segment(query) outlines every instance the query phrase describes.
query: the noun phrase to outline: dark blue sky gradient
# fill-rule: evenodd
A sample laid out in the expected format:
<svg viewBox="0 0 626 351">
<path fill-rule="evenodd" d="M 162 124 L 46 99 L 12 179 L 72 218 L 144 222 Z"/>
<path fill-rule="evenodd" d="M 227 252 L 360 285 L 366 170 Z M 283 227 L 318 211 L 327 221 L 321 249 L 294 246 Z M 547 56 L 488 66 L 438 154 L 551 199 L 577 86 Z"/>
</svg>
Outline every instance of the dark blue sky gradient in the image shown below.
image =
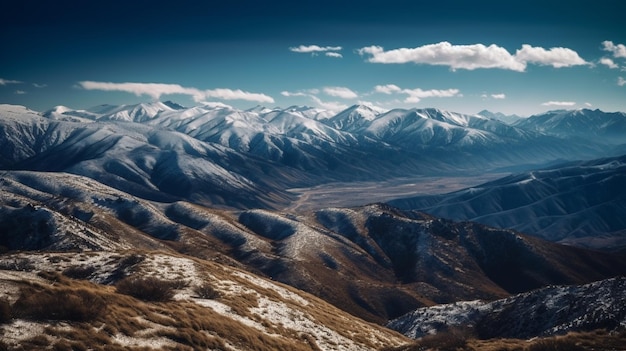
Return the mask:
<svg viewBox="0 0 626 351">
<path fill-rule="evenodd" d="M 394 84 L 407 89 L 460 89 L 462 97 L 421 100 L 416 106 L 435 106 L 465 112 L 477 112 L 481 107 L 526 115 L 550 108 L 540 105 L 547 100 L 575 101 L 578 108 L 585 103 L 607 110 L 626 110 L 626 87 L 616 84 L 618 77 L 626 77 L 626 60 L 612 58 L 622 69 L 612 69 L 596 64 L 601 57 L 612 57 L 602 49 L 601 41 L 609 40 L 617 44 L 626 44 L 625 1 L 432 1 L 309 1 L 287 2 L 250 1 L 43 1 L 23 0 L 6 6 L 0 20 L 0 78 L 24 83 L 0 85 L 0 103 L 16 103 L 40 110 L 61 104 L 77 108 L 103 103 L 134 103 L 150 99 L 120 92 L 86 91 L 76 86 L 79 81 L 166 83 L 201 89 L 230 88 L 266 94 L 274 98 L 276 105 L 316 104 L 308 98 L 284 98 L 281 91 L 303 91 L 331 86 L 347 87 L 359 94 L 359 99 L 384 105 L 393 103 L 389 97 L 371 94 L 375 85 Z M 545 48 L 560 47 L 570 48 L 596 67 L 556 68 L 530 65 L 524 73 L 496 69 L 460 70 L 452 71 L 447 67 L 418 64 L 370 64 L 355 51 L 365 46 L 378 45 L 387 49 L 412 48 L 447 41 L 457 45 L 496 44 L 513 54 L 524 44 Z M 323 46 L 342 46 L 342 59 L 289 52 L 289 47 L 312 44 Z M 496 101 L 479 96 L 505 92 L 507 99 Z M 228 100 L 223 102 L 243 107 L 257 104 L 249 101 Z M 171 97 L 187 105 L 195 103 L 185 96 Z M 355 101 L 324 97 L 348 105 Z M 32 83 L 45 84 L 46 88 L 35 88 Z"/>
</svg>

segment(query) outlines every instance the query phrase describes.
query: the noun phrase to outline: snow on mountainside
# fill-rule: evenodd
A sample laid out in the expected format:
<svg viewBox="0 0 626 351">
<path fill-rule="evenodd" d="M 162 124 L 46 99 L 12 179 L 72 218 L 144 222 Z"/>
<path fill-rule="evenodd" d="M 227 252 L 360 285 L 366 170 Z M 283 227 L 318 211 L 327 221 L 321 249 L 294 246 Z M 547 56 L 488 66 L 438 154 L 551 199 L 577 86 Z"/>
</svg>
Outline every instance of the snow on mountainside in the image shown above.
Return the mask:
<svg viewBox="0 0 626 351">
<path fill-rule="evenodd" d="M 478 186 L 444 195 L 424 196 L 394 200 L 389 203 L 402 208 L 420 209 L 434 215 L 457 220 L 470 220 L 501 228 L 510 228 L 550 240 L 563 243 L 598 248 L 617 248 L 626 246 L 626 218 L 620 214 L 626 212 L 626 156 L 566 164 L 551 168 L 513 175 Z"/>
<path fill-rule="evenodd" d="M 528 339 L 533 337 L 557 335 L 573 331 L 586 331 L 605 328 L 609 331 L 626 327 L 626 278 L 621 277 L 596 282 L 580 286 L 552 286 L 491 302 L 473 301 L 460 302 L 418 309 L 390 322 L 387 326 L 412 338 L 417 338 L 450 328 L 459 327 L 472 327 L 479 338 L 513 338 Z"/>
<path fill-rule="evenodd" d="M 522 119 L 515 123 L 515 126 L 526 129 L 563 137 L 576 137 L 597 142 L 599 141 L 608 144 L 626 144 L 626 113 L 622 112 L 609 113 L 598 110 L 580 109 L 576 110 L 563 110 L 551 111 L 544 114 L 535 115 L 525 119 Z"/>
<path fill-rule="evenodd" d="M 364 105 L 355 105 L 345 110 L 340 112 L 333 117 L 329 119 L 326 123 L 339 130 L 353 132 L 357 132 L 368 125 L 372 121 L 385 112 L 372 106 Z"/>
<path fill-rule="evenodd" d="M 408 110 L 396 109 L 383 114 L 371 122 L 365 130 L 366 134 L 383 140 L 391 144 L 412 147 L 428 145 L 433 146 L 458 147 L 493 146 L 512 142 L 517 143 L 531 139 L 535 139 L 541 136 L 477 115 L 473 116 L 454 113 L 437 109 L 416 109 Z"/>
<path fill-rule="evenodd" d="M 31 113 L 25 113 L 15 117 L 0 111 L 0 143 L 3 147 L 0 151 L 0 164 L 2 168 L 47 171 L 63 171 L 87 176 L 136 195 L 153 199 L 169 200 L 185 198 L 202 203 L 238 207 L 265 206 L 286 200 L 290 195 L 281 190 L 287 180 L 293 185 L 294 180 L 307 182 L 308 176 L 295 170 L 269 164 L 264 160 L 250 158 L 233 150 L 216 144 L 203 142 L 184 134 L 137 123 L 103 122 L 74 122 L 53 120 Z"/>
<path fill-rule="evenodd" d="M 495 112 L 495 113 L 487 110 L 483 110 L 477 113 L 477 115 L 478 115 L 503 122 L 507 124 L 513 124 L 519 120 L 525 118 L 514 114 L 512 115 L 506 115 L 500 112 Z"/>
<path fill-rule="evenodd" d="M 218 142 L 226 146 L 234 146 L 239 150 L 251 149 L 249 145 L 255 131 L 269 137 L 288 137 L 309 142 L 318 138 L 343 145 L 356 139 L 363 134 L 393 145 L 406 146 L 450 146 L 455 145 L 466 146 L 508 142 L 537 138 L 537 135 L 479 115 L 470 116 L 436 109 L 416 109 L 406 110 L 398 109 L 385 112 L 367 105 L 355 105 L 333 116 L 327 112 L 307 107 L 290 107 L 286 109 L 259 107 L 243 111 L 220 105 L 195 107 L 190 109 L 173 109 L 166 104 L 158 103 L 122 106 L 118 107 L 106 105 L 91 109 L 93 119 L 130 120 L 137 122 L 148 122 L 152 125 L 174 129 L 206 141 Z M 79 117 L 90 117 L 82 111 L 64 111 L 63 115 L 75 115 Z M 242 122 L 231 124 L 218 121 L 233 118 Z M 235 142 L 241 145 L 233 145 L 233 139 L 246 139 Z M 217 138 L 223 131 L 229 136 Z"/>
<path fill-rule="evenodd" d="M 322 110 L 307 107 L 271 108 L 259 107 L 244 111 L 222 104 L 208 104 L 187 108 L 168 101 L 123 106 L 103 105 L 84 110 L 74 110 L 59 106 L 41 115 L 22 108 L 7 106 L 0 108 L 0 167 L 7 169 L 24 169 L 44 171 L 64 171 L 88 176 L 136 195 L 158 199 L 175 198 L 232 207 L 276 207 L 284 204 L 291 196 L 283 190 L 330 182 L 364 180 L 368 181 L 458 172 L 482 172 L 517 167 L 525 169 L 534 164 L 546 164 L 555 160 L 588 158 L 607 154 L 603 146 L 588 141 L 563 143 L 560 138 L 511 126 L 485 117 L 464 115 L 437 109 L 397 109 L 385 112 L 363 105 L 353 106 L 329 118 Z M 16 118 L 17 110 L 23 117 Z"/>
</svg>

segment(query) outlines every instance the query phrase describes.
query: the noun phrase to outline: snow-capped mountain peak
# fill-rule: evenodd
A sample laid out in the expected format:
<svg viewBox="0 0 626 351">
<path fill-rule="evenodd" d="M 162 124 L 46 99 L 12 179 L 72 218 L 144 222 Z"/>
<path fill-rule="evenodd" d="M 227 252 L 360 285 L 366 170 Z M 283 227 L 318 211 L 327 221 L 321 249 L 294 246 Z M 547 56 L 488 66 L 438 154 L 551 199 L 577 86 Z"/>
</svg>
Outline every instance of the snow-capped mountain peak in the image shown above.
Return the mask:
<svg viewBox="0 0 626 351">
<path fill-rule="evenodd" d="M 368 105 L 354 105 L 340 112 L 336 115 L 328 120 L 326 123 L 337 129 L 348 131 L 356 131 L 368 125 L 379 116 L 382 114 L 381 110 Z"/>
</svg>

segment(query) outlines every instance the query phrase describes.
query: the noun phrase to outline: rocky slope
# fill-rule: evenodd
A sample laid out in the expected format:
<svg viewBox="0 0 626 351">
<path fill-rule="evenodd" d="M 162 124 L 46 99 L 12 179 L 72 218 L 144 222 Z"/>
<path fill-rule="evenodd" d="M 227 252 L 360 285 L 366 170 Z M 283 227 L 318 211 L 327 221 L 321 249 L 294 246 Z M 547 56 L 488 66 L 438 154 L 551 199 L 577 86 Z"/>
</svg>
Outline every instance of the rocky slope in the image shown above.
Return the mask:
<svg viewBox="0 0 626 351">
<path fill-rule="evenodd" d="M 626 278 L 621 277 L 604 280 L 581 286 L 551 286 L 530 292 L 512 296 L 508 298 L 491 302 L 469 301 L 418 309 L 390 322 L 388 326 L 412 338 L 417 338 L 454 328 L 472 328 L 477 336 L 482 339 L 499 338 L 510 338 L 527 339 L 536 337 L 560 335 L 576 331 L 589 331 L 603 328 L 608 331 L 621 330 L 626 327 Z"/>
</svg>

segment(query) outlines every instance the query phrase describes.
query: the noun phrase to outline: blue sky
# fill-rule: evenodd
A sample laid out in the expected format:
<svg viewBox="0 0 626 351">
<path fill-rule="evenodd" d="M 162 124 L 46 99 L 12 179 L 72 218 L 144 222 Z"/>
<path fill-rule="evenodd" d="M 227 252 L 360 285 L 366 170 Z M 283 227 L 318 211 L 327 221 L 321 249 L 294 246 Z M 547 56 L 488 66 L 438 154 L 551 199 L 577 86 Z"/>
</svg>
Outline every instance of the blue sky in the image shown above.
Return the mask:
<svg viewBox="0 0 626 351">
<path fill-rule="evenodd" d="M 436 107 L 470 114 L 485 109 L 512 114 L 528 115 L 553 109 L 598 108 L 607 111 L 626 111 L 626 50 L 625 1 L 528 1 L 524 2 L 443 0 L 435 2 L 394 0 L 269 2 L 253 1 L 131 1 L 83 2 L 62 0 L 51 2 L 24 0 L 9 6 L 0 23 L 0 103 L 20 104 L 36 110 L 45 110 L 60 104 L 79 109 L 105 103 L 113 104 L 134 103 L 155 100 L 172 100 L 188 106 L 214 100 L 238 107 L 307 105 L 338 109 L 364 101 L 384 108 Z"/>
</svg>

